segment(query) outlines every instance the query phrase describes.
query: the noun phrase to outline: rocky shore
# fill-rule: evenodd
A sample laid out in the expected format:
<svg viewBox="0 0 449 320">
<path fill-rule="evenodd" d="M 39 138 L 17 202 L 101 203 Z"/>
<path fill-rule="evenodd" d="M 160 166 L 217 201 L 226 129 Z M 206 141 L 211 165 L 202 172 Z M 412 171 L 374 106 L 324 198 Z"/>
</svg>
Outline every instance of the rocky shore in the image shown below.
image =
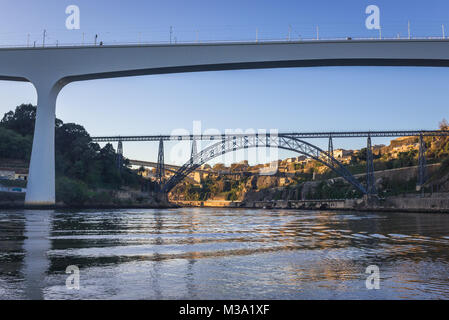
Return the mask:
<svg viewBox="0 0 449 320">
<path fill-rule="evenodd" d="M 369 198 L 358 199 L 324 200 L 284 200 L 252 201 L 248 202 L 240 201 L 175 201 L 174 204 L 183 207 L 208 207 L 241 208 L 276 209 L 318 210 L 343 210 L 366 211 L 406 212 L 439 213 L 449 213 L 449 194 L 431 194 L 419 196 L 413 195 L 406 195 L 381 199 Z"/>
</svg>

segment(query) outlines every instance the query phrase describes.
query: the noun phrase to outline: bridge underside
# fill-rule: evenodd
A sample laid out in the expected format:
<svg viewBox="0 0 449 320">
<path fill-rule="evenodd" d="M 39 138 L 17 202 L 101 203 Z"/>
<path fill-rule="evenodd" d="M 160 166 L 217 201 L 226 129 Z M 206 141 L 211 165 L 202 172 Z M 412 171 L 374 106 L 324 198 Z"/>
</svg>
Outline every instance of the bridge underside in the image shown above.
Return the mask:
<svg viewBox="0 0 449 320">
<path fill-rule="evenodd" d="M 417 67 L 449 67 L 449 60 L 430 59 L 313 59 L 309 60 L 269 61 L 255 62 L 212 64 L 195 65 L 191 66 L 169 67 L 145 69 L 131 70 L 93 74 L 88 74 L 80 76 L 71 76 L 63 79 L 64 82 L 68 83 L 80 81 L 139 76 L 199 72 L 223 71 L 242 70 L 267 69 L 292 68 L 325 67 L 334 67 L 338 66 L 355 67 L 371 66 L 402 67 L 412 66 Z"/>
</svg>

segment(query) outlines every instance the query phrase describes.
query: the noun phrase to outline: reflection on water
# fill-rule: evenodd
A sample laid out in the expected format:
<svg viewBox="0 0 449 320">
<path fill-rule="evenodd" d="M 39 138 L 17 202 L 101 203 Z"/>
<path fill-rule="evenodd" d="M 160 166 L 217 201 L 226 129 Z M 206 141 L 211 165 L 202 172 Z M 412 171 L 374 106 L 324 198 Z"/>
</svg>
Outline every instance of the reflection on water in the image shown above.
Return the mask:
<svg viewBox="0 0 449 320">
<path fill-rule="evenodd" d="M 399 299 L 436 298 L 449 299 L 449 215 L 299 211 L 285 210 L 173 209 L 161 210 L 59 211 L 0 211 L 0 298 L 5 299 L 360 299 Z M 365 286 L 365 270 L 370 264 L 380 267 L 381 290 L 367 290 Z M 80 267 L 80 290 L 68 290 L 65 285 L 68 275 L 64 272 L 70 264 Z"/>
<path fill-rule="evenodd" d="M 24 236 L 25 240 L 23 243 L 24 259 L 23 265 L 24 283 L 26 290 L 26 294 L 28 298 L 35 300 L 44 298 L 43 291 L 43 283 L 45 283 L 45 277 L 49 266 L 49 262 L 47 258 L 47 253 L 51 248 L 50 234 L 51 222 L 51 213 L 47 211 L 28 211 L 24 213 L 25 225 L 25 232 Z"/>
</svg>

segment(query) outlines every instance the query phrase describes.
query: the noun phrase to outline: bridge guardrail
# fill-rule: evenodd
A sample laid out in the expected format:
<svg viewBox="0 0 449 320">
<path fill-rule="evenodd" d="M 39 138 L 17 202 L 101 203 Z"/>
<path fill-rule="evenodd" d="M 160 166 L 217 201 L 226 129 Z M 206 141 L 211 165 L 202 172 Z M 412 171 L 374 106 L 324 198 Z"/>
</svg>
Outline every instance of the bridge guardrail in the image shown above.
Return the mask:
<svg viewBox="0 0 449 320">
<path fill-rule="evenodd" d="M 445 41 L 449 41 L 449 37 L 435 36 L 406 38 L 388 37 L 349 37 L 322 38 L 318 39 L 314 38 L 302 38 L 297 40 L 275 39 L 268 39 L 258 40 L 254 39 L 238 40 L 203 40 L 199 41 L 195 40 L 171 42 L 169 41 L 159 41 L 145 42 L 131 41 L 127 42 L 103 41 L 103 44 L 89 44 L 77 42 L 71 43 L 46 43 L 44 47 L 42 43 L 34 45 L 22 44 L 0 45 L 0 49 L 22 49 L 63 48 L 71 48 L 73 47 L 88 48 L 115 47 L 120 46 L 169 46 L 198 45 L 243 44 L 254 44 L 287 43 L 308 43 L 342 41 L 371 41 L 375 42 L 386 41 L 433 41 L 438 40 Z"/>
</svg>

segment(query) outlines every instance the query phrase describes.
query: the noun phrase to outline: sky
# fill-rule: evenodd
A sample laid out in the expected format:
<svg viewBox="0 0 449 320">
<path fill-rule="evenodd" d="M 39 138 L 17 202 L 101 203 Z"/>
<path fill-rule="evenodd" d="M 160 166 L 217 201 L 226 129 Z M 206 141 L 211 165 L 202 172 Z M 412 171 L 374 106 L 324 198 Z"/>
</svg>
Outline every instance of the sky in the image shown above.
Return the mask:
<svg viewBox="0 0 449 320">
<path fill-rule="evenodd" d="M 72 83 L 63 89 L 58 98 L 56 116 L 66 122 L 82 124 L 92 136 L 170 134 L 174 132 L 192 132 L 195 121 L 201 121 L 201 130 L 216 129 L 222 132 L 226 129 L 296 131 L 435 129 L 443 118 L 449 118 L 448 98 L 449 94 L 449 70 L 441 68 L 373 67 L 331 67 L 327 68 L 299 68 L 206 72 L 147 76 L 100 80 Z M 412 37 L 442 37 L 442 24 L 449 31 L 449 2 L 444 0 L 409 1 L 397 0 L 365 0 L 251 1 L 178 0 L 174 1 L 54 0 L 35 1 L 13 0 L 0 0 L 0 46 L 27 45 L 27 43 L 42 45 L 43 29 L 47 32 L 46 44 L 94 43 L 95 33 L 104 44 L 127 43 L 168 42 L 172 31 L 172 42 L 196 41 L 255 40 L 257 34 L 258 40 L 287 39 L 290 30 L 291 39 L 315 39 L 318 26 L 320 39 L 329 38 L 362 37 L 379 38 L 379 31 L 365 29 L 366 6 L 375 4 L 379 7 L 383 37 L 407 37 L 409 20 Z M 0 115 L 23 103 L 36 103 L 36 93 L 31 84 L 0 81 Z M 156 161 L 158 144 L 154 142 L 124 143 L 124 155 L 133 159 Z M 77 5 L 80 9 L 80 30 L 66 30 L 66 10 L 68 5 Z M 336 139 L 334 148 L 362 148 L 366 142 L 362 139 Z M 166 162 L 179 164 L 187 160 L 174 155 L 170 150 L 174 144 L 167 143 Z M 313 141 L 324 149 L 328 141 Z M 388 143 L 386 139 L 373 139 L 375 144 Z M 280 157 L 294 156 L 294 154 L 281 152 Z"/>
</svg>

